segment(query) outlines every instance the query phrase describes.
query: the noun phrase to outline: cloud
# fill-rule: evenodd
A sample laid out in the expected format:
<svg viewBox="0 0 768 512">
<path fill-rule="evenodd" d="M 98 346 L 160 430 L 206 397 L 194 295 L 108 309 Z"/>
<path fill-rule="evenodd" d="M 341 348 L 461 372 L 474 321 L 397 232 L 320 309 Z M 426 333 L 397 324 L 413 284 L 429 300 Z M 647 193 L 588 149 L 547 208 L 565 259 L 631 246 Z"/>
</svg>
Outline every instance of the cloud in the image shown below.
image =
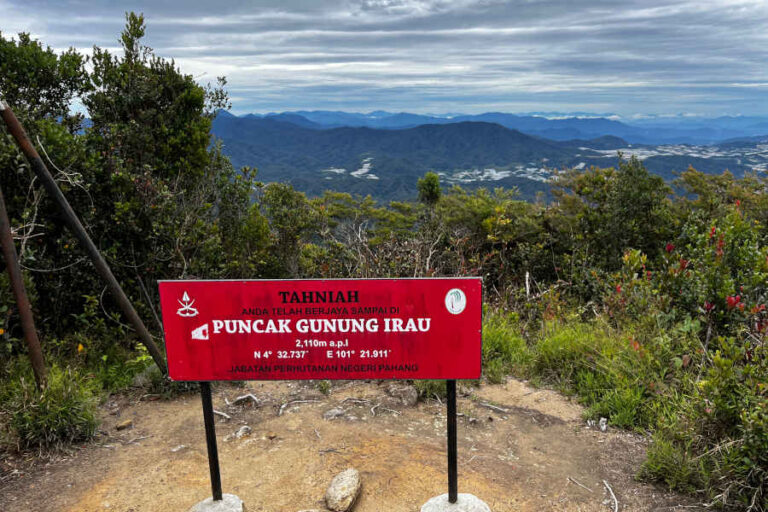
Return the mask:
<svg viewBox="0 0 768 512">
<path fill-rule="evenodd" d="M 768 53 L 768 2 L 755 0 L 710 0 L 706 2 L 651 0 L 272 0 L 213 4 L 199 0 L 156 2 L 139 0 L 133 8 L 146 14 L 148 26 L 147 43 L 161 55 L 174 58 L 184 71 L 205 80 L 227 74 L 236 112 L 321 108 L 356 110 L 390 109 L 421 112 L 506 110 L 511 111 L 585 111 L 616 112 L 626 115 L 680 112 L 703 114 L 767 113 Z M 91 2 L 74 1 L 0 0 L 1 11 L 0 28 L 3 32 L 30 31 L 55 48 L 114 46 L 125 19 L 121 7 L 107 0 Z"/>
</svg>

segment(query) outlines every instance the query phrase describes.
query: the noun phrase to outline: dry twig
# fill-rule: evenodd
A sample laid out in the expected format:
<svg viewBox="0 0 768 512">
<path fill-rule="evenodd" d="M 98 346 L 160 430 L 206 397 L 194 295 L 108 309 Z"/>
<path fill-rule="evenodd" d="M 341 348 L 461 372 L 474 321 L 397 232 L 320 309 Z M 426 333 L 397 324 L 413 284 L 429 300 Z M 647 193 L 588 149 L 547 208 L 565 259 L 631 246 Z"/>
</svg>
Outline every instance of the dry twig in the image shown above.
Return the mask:
<svg viewBox="0 0 768 512">
<path fill-rule="evenodd" d="M 230 403 L 225 397 L 225 403 L 229 406 L 234 406 L 239 405 L 251 399 L 257 407 L 261 405 L 259 400 L 256 396 L 249 392 L 248 394 L 240 396 L 236 398 Z"/>
<path fill-rule="evenodd" d="M 613 512 L 618 512 L 619 508 L 619 504 L 617 499 L 612 489 L 606 480 L 603 480 L 603 483 L 606 488 L 609 492 L 612 499 L 613 505 Z"/>
<path fill-rule="evenodd" d="M 223 412 L 217 411 L 218 410 L 213 410 L 214 415 L 218 415 L 226 419 L 226 420 L 230 420 L 231 418 L 231 416 Z"/>
<path fill-rule="evenodd" d="M 581 483 L 574 478 L 573 478 L 569 476 L 568 479 L 571 482 L 583 488 L 591 493 L 593 492 L 592 490 Z"/>
<path fill-rule="evenodd" d="M 285 403 L 281 405 L 278 411 L 278 416 L 281 416 L 287 406 L 302 403 L 316 403 L 321 402 L 318 400 L 294 400 Z"/>
<path fill-rule="evenodd" d="M 129 445 L 148 438 L 153 437 L 151 436 L 141 436 L 132 439 L 122 444 L 126 445 Z"/>
<path fill-rule="evenodd" d="M 478 405 L 503 414 L 508 414 L 511 412 L 510 411 L 501 407 L 493 405 L 489 403 L 483 402 L 476 402 Z"/>
</svg>

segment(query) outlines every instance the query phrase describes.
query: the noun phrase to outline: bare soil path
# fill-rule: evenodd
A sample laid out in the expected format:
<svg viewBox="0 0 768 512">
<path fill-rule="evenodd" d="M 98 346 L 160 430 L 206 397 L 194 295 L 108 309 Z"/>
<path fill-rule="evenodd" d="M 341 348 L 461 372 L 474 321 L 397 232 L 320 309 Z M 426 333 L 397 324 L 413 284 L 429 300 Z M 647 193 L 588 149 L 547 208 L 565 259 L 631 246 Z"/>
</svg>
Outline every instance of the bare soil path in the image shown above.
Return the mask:
<svg viewBox="0 0 768 512">
<path fill-rule="evenodd" d="M 214 388 L 214 408 L 231 416 L 229 420 L 217 416 L 217 432 L 224 490 L 242 497 L 248 511 L 294 512 L 314 508 L 324 510 L 324 490 L 334 475 L 349 466 L 360 470 L 364 487 L 355 512 L 415 512 L 432 496 L 446 492 L 445 407 L 435 400 L 408 407 L 387 393 L 387 383 L 353 382 L 335 385 L 328 396 L 319 393 L 311 383 L 273 382 L 237 386 L 225 384 Z M 624 432 L 589 428 L 581 418 L 581 408 L 553 391 L 534 389 L 511 379 L 506 385 L 459 389 L 459 492 L 471 492 L 487 502 L 494 512 L 521 511 L 611 511 L 612 503 L 603 481 L 612 486 L 622 511 L 702 511 L 692 500 L 634 480 L 647 444 L 642 437 Z M 33 464 L 6 458 L 0 484 L 0 510 L 7 512 L 63 511 L 68 512 L 183 512 L 210 494 L 200 397 L 194 393 L 167 401 L 150 401 L 134 396 L 117 397 L 103 407 L 104 420 L 98 438 L 68 455 Z M 251 392 L 260 400 L 230 407 L 226 401 Z M 245 424 L 252 428 L 251 434 L 238 439 L 224 439 Z M 330 420 L 322 417 L 332 408 L 342 408 L 344 414 Z M 134 426 L 118 432 L 116 424 L 131 418 Z"/>
</svg>

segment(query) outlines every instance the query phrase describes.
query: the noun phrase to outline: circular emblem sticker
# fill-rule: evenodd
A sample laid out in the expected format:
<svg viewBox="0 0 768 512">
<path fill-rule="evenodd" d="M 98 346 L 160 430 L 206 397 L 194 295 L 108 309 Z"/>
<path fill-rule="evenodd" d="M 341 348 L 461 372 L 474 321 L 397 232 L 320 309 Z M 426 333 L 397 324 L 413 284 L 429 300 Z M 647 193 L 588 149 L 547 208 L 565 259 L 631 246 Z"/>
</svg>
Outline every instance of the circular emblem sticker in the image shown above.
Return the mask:
<svg viewBox="0 0 768 512">
<path fill-rule="evenodd" d="M 466 304 L 466 296 L 462 290 L 457 288 L 453 288 L 446 294 L 445 301 L 445 305 L 448 311 L 453 314 L 459 314 L 464 311 Z"/>
</svg>

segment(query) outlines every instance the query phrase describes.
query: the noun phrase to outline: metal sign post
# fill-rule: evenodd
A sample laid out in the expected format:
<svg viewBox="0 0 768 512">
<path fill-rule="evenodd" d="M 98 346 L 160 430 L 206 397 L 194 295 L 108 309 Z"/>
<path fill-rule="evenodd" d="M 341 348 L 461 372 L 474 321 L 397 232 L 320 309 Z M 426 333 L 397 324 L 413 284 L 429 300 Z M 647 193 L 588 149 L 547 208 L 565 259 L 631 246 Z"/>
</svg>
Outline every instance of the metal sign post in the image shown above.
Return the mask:
<svg viewBox="0 0 768 512">
<path fill-rule="evenodd" d="M 456 399 L 456 380 L 446 380 L 447 396 L 447 443 L 448 465 L 448 499 L 450 503 L 456 503 L 458 495 L 457 484 L 457 422 Z"/>
<path fill-rule="evenodd" d="M 214 420 L 211 390 L 210 382 L 204 380 L 200 385 L 206 437 L 213 501 L 222 501 L 222 491 L 219 462 Z"/>
</svg>

